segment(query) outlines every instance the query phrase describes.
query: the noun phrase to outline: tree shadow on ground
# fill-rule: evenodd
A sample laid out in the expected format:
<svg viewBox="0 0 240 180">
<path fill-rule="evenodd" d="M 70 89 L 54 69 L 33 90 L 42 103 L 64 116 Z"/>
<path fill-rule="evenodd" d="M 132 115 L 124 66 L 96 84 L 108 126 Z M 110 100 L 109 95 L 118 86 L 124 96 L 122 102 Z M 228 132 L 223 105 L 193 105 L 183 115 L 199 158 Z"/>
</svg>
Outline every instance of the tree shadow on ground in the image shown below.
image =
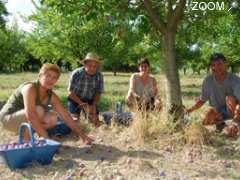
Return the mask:
<svg viewBox="0 0 240 180">
<path fill-rule="evenodd" d="M 238 141 L 239 141 L 239 138 L 229 138 L 222 134 L 221 135 L 215 136 L 214 136 L 215 138 L 211 140 L 211 141 L 210 145 L 215 149 L 215 153 L 219 159 L 228 160 L 240 160 L 240 153 L 239 149 L 240 145 Z"/>
<path fill-rule="evenodd" d="M 111 83 L 114 85 L 129 85 L 129 82 L 127 81 L 116 81 Z"/>
<path fill-rule="evenodd" d="M 198 89 L 201 89 L 201 86 L 200 85 L 192 84 L 182 84 L 181 87 L 184 88 Z"/>
<path fill-rule="evenodd" d="M 201 91 L 201 87 L 197 85 L 193 84 L 186 84 L 188 85 L 183 85 L 181 86 L 182 90 L 182 95 L 188 97 L 198 97 L 200 95 Z"/>
<path fill-rule="evenodd" d="M 20 174 L 27 179 L 38 179 L 35 177 L 40 176 L 46 176 L 47 180 L 51 178 L 47 177 L 48 175 L 53 174 L 60 174 L 64 172 L 68 171 L 74 168 L 79 167 L 79 162 L 73 159 L 58 159 L 52 161 L 51 164 L 47 165 L 41 165 L 37 163 L 33 163 L 32 165 L 27 167 L 23 169 L 15 169 L 14 171 Z M 54 178 L 52 177 L 52 179 L 56 179 Z"/>
<path fill-rule="evenodd" d="M 118 149 L 118 148 L 108 145 L 98 144 L 94 144 L 91 146 L 85 147 L 79 148 L 81 147 L 67 146 L 62 146 L 59 151 L 59 157 L 60 155 L 63 159 L 74 158 L 72 159 L 77 158 L 82 159 L 86 161 L 99 161 L 97 160 L 105 161 L 114 162 L 118 160 L 121 157 L 125 156 L 135 158 L 155 159 L 162 156 L 162 155 L 159 154 L 155 152 L 149 151 L 130 150 L 124 151 Z"/>
<path fill-rule="evenodd" d="M 194 91 L 190 90 L 192 91 L 187 91 L 183 90 L 182 93 L 183 96 L 188 97 L 198 97 L 200 95 L 200 91 Z"/>
<path fill-rule="evenodd" d="M 122 97 L 126 96 L 127 92 L 127 90 L 122 89 L 120 90 L 112 90 L 105 93 L 105 94 L 111 96 L 109 97 L 116 96 L 114 97 L 120 96 L 124 96 Z"/>
<path fill-rule="evenodd" d="M 109 162 L 113 162 L 117 161 L 121 157 L 125 156 L 133 158 L 155 159 L 159 157 L 164 157 L 156 152 L 141 150 L 132 150 L 122 151 L 115 147 L 101 144 L 93 144 L 92 146 L 78 147 L 72 146 L 68 146 L 64 145 L 60 147 L 52 163 L 48 165 L 43 166 L 33 162 L 33 165 L 28 167 L 24 169 L 16 170 L 16 172 L 20 173 L 23 177 L 30 178 L 35 178 L 39 175 L 58 174 L 77 168 L 81 168 L 81 160 L 94 162 L 99 163 L 105 161 Z"/>
<path fill-rule="evenodd" d="M 108 76 L 112 77 L 130 77 L 130 74 L 126 73 L 125 74 L 121 73 L 116 73 L 116 75 L 114 76 L 114 73 L 103 73 L 103 75 L 107 77 Z"/>
</svg>

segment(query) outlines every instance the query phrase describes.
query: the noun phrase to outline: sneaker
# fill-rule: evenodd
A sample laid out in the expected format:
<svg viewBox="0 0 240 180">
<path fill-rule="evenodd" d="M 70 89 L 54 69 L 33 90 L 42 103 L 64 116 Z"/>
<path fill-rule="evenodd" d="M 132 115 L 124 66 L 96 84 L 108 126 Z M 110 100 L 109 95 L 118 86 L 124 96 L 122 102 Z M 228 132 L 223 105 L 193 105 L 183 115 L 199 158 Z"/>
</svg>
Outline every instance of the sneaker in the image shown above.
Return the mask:
<svg viewBox="0 0 240 180">
<path fill-rule="evenodd" d="M 78 121 L 79 119 L 79 115 L 77 114 L 71 114 L 71 116 L 74 121 Z"/>
</svg>

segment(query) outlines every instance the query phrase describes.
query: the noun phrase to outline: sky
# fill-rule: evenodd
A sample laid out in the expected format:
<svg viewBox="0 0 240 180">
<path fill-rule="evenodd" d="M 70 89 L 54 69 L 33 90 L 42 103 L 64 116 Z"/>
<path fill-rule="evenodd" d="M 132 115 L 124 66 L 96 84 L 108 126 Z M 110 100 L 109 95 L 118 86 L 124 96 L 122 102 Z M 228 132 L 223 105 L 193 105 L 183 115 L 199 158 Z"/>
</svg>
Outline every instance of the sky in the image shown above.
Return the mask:
<svg viewBox="0 0 240 180">
<path fill-rule="evenodd" d="M 18 22 L 17 23 L 20 29 L 29 32 L 31 32 L 34 27 L 34 23 L 32 22 L 26 22 L 21 16 L 27 17 L 28 16 L 34 13 L 35 9 L 34 5 L 32 4 L 31 0 L 7 0 L 6 6 L 7 10 L 10 14 L 7 18 L 8 22 L 7 25 L 10 26 L 13 24 L 14 20 Z"/>
</svg>

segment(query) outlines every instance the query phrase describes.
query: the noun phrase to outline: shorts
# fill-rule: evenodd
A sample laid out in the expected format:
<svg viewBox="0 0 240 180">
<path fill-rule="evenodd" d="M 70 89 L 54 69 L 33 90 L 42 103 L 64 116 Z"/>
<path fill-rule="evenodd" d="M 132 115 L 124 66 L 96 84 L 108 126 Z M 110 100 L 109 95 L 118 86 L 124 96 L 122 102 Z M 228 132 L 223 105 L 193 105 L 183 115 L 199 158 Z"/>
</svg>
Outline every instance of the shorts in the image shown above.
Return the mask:
<svg viewBox="0 0 240 180">
<path fill-rule="evenodd" d="M 221 116 L 223 120 L 226 120 L 231 118 L 231 117 L 228 111 L 226 106 L 222 106 L 224 107 L 217 108 L 217 112 L 220 113 Z"/>
<path fill-rule="evenodd" d="M 10 131 L 18 133 L 18 130 L 20 126 L 20 124 L 27 121 L 26 118 L 25 114 L 25 110 L 23 109 L 21 110 L 20 110 L 14 113 L 1 116 L 0 119 L 2 123 L 3 127 Z"/>
<path fill-rule="evenodd" d="M 75 114 L 79 115 L 82 111 L 85 113 L 83 109 L 84 108 L 79 107 L 78 104 L 79 103 L 77 103 L 71 99 L 69 98 L 68 97 L 67 106 L 68 110 L 71 114 Z M 86 101 L 82 101 L 85 103 L 89 103 L 87 104 L 91 105 L 93 104 L 93 100 L 90 100 Z M 97 114 L 99 114 L 98 108 L 97 110 L 96 108 Z"/>
</svg>

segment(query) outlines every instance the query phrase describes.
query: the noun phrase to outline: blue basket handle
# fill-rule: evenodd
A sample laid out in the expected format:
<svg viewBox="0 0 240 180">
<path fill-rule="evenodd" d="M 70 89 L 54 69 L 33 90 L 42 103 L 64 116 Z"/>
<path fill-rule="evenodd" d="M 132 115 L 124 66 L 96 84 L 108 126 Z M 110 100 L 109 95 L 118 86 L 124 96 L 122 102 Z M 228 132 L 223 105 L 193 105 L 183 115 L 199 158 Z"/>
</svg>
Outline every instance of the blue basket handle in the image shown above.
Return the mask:
<svg viewBox="0 0 240 180">
<path fill-rule="evenodd" d="M 30 124 L 28 123 L 21 123 L 19 130 L 19 143 L 22 144 L 24 143 L 24 139 L 23 134 L 25 128 L 27 128 L 29 132 L 30 138 L 30 142 L 32 146 L 34 145 L 34 141 L 35 141 L 33 133 L 33 130 Z"/>
<path fill-rule="evenodd" d="M 125 112 L 124 111 L 124 106 L 123 102 L 119 101 L 116 103 L 116 110 L 115 111 L 117 114 Z"/>
</svg>

